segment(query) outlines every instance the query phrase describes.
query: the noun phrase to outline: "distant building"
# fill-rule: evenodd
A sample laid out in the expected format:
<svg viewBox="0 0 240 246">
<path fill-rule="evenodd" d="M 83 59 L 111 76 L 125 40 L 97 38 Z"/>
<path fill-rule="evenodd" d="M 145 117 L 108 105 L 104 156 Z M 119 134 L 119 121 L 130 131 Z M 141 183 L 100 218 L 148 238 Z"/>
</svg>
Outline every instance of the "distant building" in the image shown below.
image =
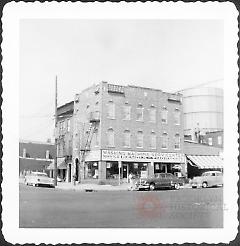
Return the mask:
<svg viewBox="0 0 240 246">
<path fill-rule="evenodd" d="M 56 137 L 58 142 L 58 158 L 63 158 L 69 156 L 69 161 L 66 166 L 67 181 L 72 181 L 73 175 L 80 182 L 90 179 L 103 180 L 128 180 L 128 176 L 130 172 L 137 176 L 152 175 L 159 172 L 170 172 L 182 175 L 186 174 L 185 157 L 183 150 L 183 127 L 182 98 L 181 94 L 167 93 L 156 89 L 134 86 L 121 86 L 104 82 L 102 82 L 87 89 L 76 95 L 74 101 L 64 105 L 58 108 L 58 118 L 60 108 L 62 111 L 62 122 L 59 117 L 56 133 Z"/>
<path fill-rule="evenodd" d="M 208 132 L 223 131 L 223 91 L 221 88 L 203 87 L 198 87 L 196 88 L 191 88 L 179 91 L 183 94 L 183 103 L 184 125 L 184 133 L 185 139 L 192 140 L 199 142 L 203 142 L 203 136 Z"/>
<path fill-rule="evenodd" d="M 224 137 L 223 130 L 221 131 L 207 132 L 203 137 L 203 142 L 209 145 L 209 146 L 220 147 L 218 148 L 223 148 L 224 141 Z"/>
<path fill-rule="evenodd" d="M 19 145 L 19 174 L 23 174 L 29 171 L 47 171 L 48 166 L 52 163 L 56 155 L 55 153 L 55 149 L 54 144 L 43 142 L 32 141 L 20 140 Z"/>
</svg>

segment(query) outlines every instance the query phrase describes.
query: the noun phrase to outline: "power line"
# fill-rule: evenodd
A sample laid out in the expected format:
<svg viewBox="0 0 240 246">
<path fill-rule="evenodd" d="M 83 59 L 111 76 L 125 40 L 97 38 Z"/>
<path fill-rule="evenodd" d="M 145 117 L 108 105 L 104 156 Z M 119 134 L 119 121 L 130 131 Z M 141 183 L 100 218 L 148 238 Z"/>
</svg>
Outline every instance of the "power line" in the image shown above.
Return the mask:
<svg viewBox="0 0 240 246">
<path fill-rule="evenodd" d="M 177 93 L 183 91 L 192 89 L 201 87 L 206 85 L 220 81 L 223 81 L 223 78 L 218 78 L 220 79 L 217 79 L 205 82 L 191 87 L 188 87 L 184 89 L 179 90 L 174 93 Z"/>
</svg>

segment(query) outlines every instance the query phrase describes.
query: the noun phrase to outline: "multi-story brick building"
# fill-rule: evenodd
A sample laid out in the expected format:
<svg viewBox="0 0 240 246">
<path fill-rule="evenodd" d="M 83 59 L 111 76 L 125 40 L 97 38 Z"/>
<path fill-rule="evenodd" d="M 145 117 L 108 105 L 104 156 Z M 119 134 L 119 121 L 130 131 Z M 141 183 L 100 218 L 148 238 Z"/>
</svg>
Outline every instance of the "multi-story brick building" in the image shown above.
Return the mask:
<svg viewBox="0 0 240 246">
<path fill-rule="evenodd" d="M 87 179 L 98 179 L 102 180 L 111 179 L 127 179 L 130 172 L 136 175 L 151 175 L 158 172 L 170 172 L 185 175 L 186 169 L 183 148 L 183 118 L 182 111 L 181 94 L 173 94 L 154 89 L 134 86 L 121 86 L 110 84 L 106 82 L 102 82 L 83 91 L 75 96 L 72 120 L 72 150 L 72 165 L 66 168 L 71 168 L 71 174 L 76 175 L 76 179 L 80 181 Z"/>
</svg>

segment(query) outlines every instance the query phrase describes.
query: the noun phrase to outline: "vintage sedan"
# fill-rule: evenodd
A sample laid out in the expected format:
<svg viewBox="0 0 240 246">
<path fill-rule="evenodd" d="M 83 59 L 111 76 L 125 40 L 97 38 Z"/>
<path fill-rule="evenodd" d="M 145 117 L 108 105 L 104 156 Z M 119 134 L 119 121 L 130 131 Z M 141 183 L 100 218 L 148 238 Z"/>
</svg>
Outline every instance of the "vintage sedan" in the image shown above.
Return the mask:
<svg viewBox="0 0 240 246">
<path fill-rule="evenodd" d="M 204 188 L 218 186 L 222 186 L 223 184 L 223 176 L 222 172 L 218 171 L 206 171 L 208 172 L 204 172 L 201 176 L 194 177 L 190 182 L 192 188 L 200 188 L 200 187 Z"/>
<path fill-rule="evenodd" d="M 153 177 L 143 178 L 141 180 L 141 178 L 135 182 L 135 189 L 139 190 L 143 189 L 154 190 L 160 188 L 169 188 L 178 190 L 183 184 L 183 181 L 177 177 L 170 173 L 155 173 Z"/>
<path fill-rule="evenodd" d="M 26 176 L 25 179 L 25 183 L 26 185 L 41 186 L 46 186 L 55 187 L 54 184 L 54 179 L 48 177 L 46 173 L 42 172 L 32 172 L 32 173 Z"/>
</svg>

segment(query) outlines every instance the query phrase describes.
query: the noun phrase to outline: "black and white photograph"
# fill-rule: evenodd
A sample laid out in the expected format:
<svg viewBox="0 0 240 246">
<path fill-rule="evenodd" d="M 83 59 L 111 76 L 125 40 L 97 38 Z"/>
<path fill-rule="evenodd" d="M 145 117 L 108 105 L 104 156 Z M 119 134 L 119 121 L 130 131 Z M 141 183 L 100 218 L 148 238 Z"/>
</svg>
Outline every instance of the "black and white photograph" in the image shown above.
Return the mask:
<svg viewBox="0 0 240 246">
<path fill-rule="evenodd" d="M 115 4 L 110 3 L 66 4 L 13 4 L 6 6 L 3 16 L 3 201 L 3 233 L 7 241 L 18 243 L 114 243 L 141 243 L 228 242 L 235 239 L 238 224 L 237 213 L 238 150 L 237 113 L 238 70 L 237 63 L 237 11 L 233 4 L 201 3 L 189 5 L 175 4 L 150 3 Z M 10 237 L 15 230 L 16 240 Z M 11 209 L 6 211 L 7 204 L 11 204 Z"/>
</svg>

